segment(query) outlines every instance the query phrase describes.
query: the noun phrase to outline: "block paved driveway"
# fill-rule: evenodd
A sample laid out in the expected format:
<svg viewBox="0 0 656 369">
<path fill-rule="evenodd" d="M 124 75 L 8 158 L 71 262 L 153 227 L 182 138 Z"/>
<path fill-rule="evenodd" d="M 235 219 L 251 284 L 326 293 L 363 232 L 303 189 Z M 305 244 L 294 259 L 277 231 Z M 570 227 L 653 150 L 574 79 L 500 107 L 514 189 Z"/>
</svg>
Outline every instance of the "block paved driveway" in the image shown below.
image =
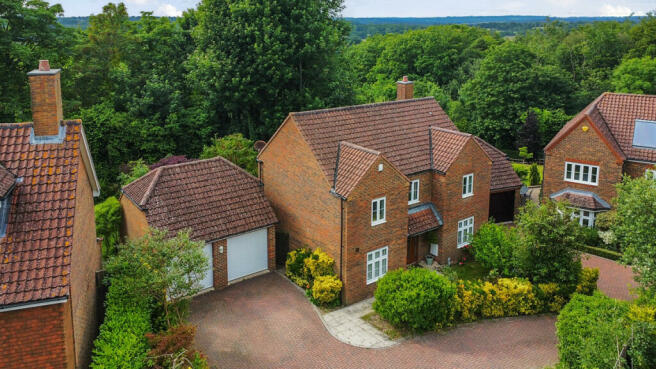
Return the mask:
<svg viewBox="0 0 656 369">
<path fill-rule="evenodd" d="M 582 254 L 582 265 L 585 267 L 597 268 L 601 271 L 597 285 L 599 289 L 608 296 L 615 299 L 630 300 L 637 296 L 630 294 L 630 289 L 638 286 L 634 280 L 634 275 L 629 267 L 624 266 L 614 261 L 589 254 Z"/>
<path fill-rule="evenodd" d="M 296 287 L 276 273 L 271 273 L 195 298 L 192 304 L 191 322 L 197 326 L 196 344 L 208 357 L 211 366 L 223 369 L 252 368 L 297 368 L 301 369 L 320 368 L 501 368 L 540 368 L 557 362 L 555 328 L 555 317 L 551 315 L 491 320 L 459 326 L 442 334 L 433 333 L 410 339 L 390 348 L 382 349 L 358 348 L 339 342 L 327 332 L 312 305 Z"/>
</svg>

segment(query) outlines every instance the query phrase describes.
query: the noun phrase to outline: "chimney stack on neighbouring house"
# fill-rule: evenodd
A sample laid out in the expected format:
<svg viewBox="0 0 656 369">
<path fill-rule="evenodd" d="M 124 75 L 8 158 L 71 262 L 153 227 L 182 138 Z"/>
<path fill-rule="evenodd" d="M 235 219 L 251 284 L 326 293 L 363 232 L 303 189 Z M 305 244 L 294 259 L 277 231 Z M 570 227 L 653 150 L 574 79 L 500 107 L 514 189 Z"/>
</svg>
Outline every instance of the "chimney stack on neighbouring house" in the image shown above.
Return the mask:
<svg viewBox="0 0 656 369">
<path fill-rule="evenodd" d="M 413 82 L 408 80 L 408 76 L 403 76 L 403 78 L 401 81 L 397 81 L 397 101 L 400 100 L 413 99 L 414 86 Z"/>
<path fill-rule="evenodd" d="M 59 134 L 59 128 L 63 119 L 62 100 L 60 82 L 60 69 L 50 69 L 49 60 L 40 60 L 38 69 L 28 73 L 31 95 L 31 102 L 34 132 L 34 137 L 51 136 L 55 136 Z"/>
</svg>

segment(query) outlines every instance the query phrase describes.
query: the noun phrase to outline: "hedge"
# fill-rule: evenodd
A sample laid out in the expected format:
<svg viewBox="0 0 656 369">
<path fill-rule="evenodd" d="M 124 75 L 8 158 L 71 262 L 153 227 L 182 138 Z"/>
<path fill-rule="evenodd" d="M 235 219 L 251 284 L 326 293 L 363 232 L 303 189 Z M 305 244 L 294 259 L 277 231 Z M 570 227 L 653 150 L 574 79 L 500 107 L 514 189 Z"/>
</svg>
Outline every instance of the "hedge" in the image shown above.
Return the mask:
<svg viewBox="0 0 656 369">
<path fill-rule="evenodd" d="M 615 261 L 619 260 L 622 256 L 622 254 L 615 251 L 610 250 L 602 248 L 595 247 L 589 246 L 584 246 L 583 249 L 584 252 L 612 260 L 616 260 Z"/>
<path fill-rule="evenodd" d="M 145 334 L 151 331 L 151 305 L 147 299 L 131 296 L 119 283 L 110 285 L 106 298 L 106 311 L 104 321 L 100 328 L 100 332 L 94 343 L 92 363 L 90 367 L 94 369 L 141 369 L 146 367 L 146 362 L 149 346 Z"/>
</svg>

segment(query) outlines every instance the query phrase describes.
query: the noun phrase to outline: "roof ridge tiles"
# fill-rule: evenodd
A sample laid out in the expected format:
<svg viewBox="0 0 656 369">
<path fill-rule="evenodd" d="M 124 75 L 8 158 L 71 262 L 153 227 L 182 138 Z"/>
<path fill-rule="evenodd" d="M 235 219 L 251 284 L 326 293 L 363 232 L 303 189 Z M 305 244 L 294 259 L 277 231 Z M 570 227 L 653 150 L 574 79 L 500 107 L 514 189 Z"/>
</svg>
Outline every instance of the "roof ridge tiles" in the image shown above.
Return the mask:
<svg viewBox="0 0 656 369">
<path fill-rule="evenodd" d="M 430 129 L 441 131 L 447 133 L 449 133 L 459 135 L 465 137 L 471 137 L 474 135 L 467 133 L 463 132 L 434 126 L 430 126 Z"/>
<path fill-rule="evenodd" d="M 148 200 L 154 189 L 158 181 L 162 171 L 162 167 L 155 169 L 155 173 L 153 178 L 151 180 L 148 187 L 139 203 L 139 206 L 144 207 L 148 201 Z"/>
<path fill-rule="evenodd" d="M 406 104 L 412 102 L 424 101 L 429 100 L 435 100 L 433 96 L 427 96 L 427 97 L 411 99 L 399 100 L 383 102 L 366 104 L 354 105 L 341 107 L 321 109 L 299 112 L 291 112 L 290 115 L 298 116 L 302 116 L 319 114 L 323 113 L 343 111 L 364 109 L 374 107 L 402 104 Z"/>
<path fill-rule="evenodd" d="M 380 155 L 381 153 L 378 151 L 371 149 L 355 144 L 352 143 L 348 141 L 340 141 L 339 144 L 341 145 L 345 145 L 355 149 L 363 151 L 376 155 Z"/>
</svg>

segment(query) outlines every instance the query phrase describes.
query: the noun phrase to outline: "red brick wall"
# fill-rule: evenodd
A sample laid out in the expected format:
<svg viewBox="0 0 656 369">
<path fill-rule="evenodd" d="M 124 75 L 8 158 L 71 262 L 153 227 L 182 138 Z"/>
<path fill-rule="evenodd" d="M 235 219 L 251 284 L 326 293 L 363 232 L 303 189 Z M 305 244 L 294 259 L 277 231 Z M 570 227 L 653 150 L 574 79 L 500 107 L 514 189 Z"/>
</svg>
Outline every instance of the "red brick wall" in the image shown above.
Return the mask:
<svg viewBox="0 0 656 369">
<path fill-rule="evenodd" d="M 259 156 L 261 162 L 261 178 L 264 184 L 264 192 L 271 203 L 279 221 L 278 227 L 280 231 L 289 234 L 289 243 L 290 249 L 308 246 L 312 248 L 320 247 L 335 259 L 339 261 L 340 249 L 340 199 L 330 194 L 331 185 L 326 177 L 292 118 L 289 117 Z"/>
<path fill-rule="evenodd" d="M 426 172 L 409 175 L 407 176 L 410 181 L 419 179 L 420 183 L 419 194 L 419 203 L 414 204 L 410 206 L 417 206 L 418 204 L 430 202 L 432 195 L 432 171 L 426 171 Z"/>
<path fill-rule="evenodd" d="M 144 212 L 137 207 L 133 202 L 124 195 L 121 195 L 120 199 L 122 218 L 121 233 L 124 238 L 132 240 L 142 237 L 147 233 L 149 226 Z"/>
<path fill-rule="evenodd" d="M 270 226 L 267 230 L 267 241 L 268 263 L 268 269 L 271 271 L 275 271 L 276 269 L 275 252 L 276 248 L 275 237 L 275 226 Z"/>
<path fill-rule="evenodd" d="M 75 367 L 70 302 L 57 304 L 0 313 L 0 368 L 43 369 L 70 369 Z"/>
<path fill-rule="evenodd" d="M 465 146 L 456 160 L 449 169 L 446 175 L 437 173 L 433 174 L 433 200 L 444 219 L 444 224 L 438 231 L 438 238 L 439 250 L 438 261 L 445 265 L 449 257 L 455 263 L 461 255 L 463 251 L 457 248 L 457 242 L 458 222 L 463 219 L 474 216 L 474 227 L 475 231 L 488 220 L 489 212 L 490 189 L 491 161 L 480 147 L 471 139 Z M 474 172 L 474 195 L 466 198 L 462 198 L 462 177 Z"/>
<path fill-rule="evenodd" d="M 75 203 L 75 217 L 73 231 L 73 242 L 71 254 L 71 294 L 77 368 L 87 368 L 90 362 L 92 343 L 98 332 L 99 319 L 98 314 L 98 292 L 95 275 L 97 271 L 101 269 L 101 250 L 96 240 L 96 232 L 92 191 L 84 164 L 80 161 L 78 172 L 78 182 Z"/>
<path fill-rule="evenodd" d="M 214 288 L 218 290 L 227 286 L 228 285 L 227 274 L 227 240 L 223 239 L 213 243 L 213 270 Z M 220 252 L 220 247 L 223 246 L 223 253 Z"/>
<path fill-rule="evenodd" d="M 594 192 L 608 202 L 617 195 L 614 185 L 620 181 L 622 176 L 622 163 L 618 163 L 616 158 L 587 120 L 584 120 L 556 145 L 545 153 L 545 159 L 543 189 L 543 200 L 548 199 L 551 194 L 567 187 Z M 599 166 L 598 186 L 568 182 L 564 180 L 565 161 L 576 161 Z M 583 126 L 588 126 L 588 130 L 583 132 Z"/>
<path fill-rule="evenodd" d="M 397 171 L 385 159 L 380 158 L 370 169 L 351 193 L 345 205 L 346 214 L 345 221 L 345 245 L 344 252 L 345 264 L 343 277 L 344 283 L 344 302 L 350 304 L 371 296 L 376 288 L 376 283 L 366 284 L 366 257 L 368 252 L 387 246 L 388 250 L 388 270 L 392 270 L 405 267 L 407 248 L 408 196 L 409 184 L 405 177 Z M 371 226 L 371 200 L 386 196 L 386 222 L 375 226 Z M 378 172 L 378 163 L 383 163 L 383 172 Z"/>
<path fill-rule="evenodd" d="M 31 92 L 31 103 L 35 136 L 42 136 L 57 135 L 59 131 L 60 122 L 63 118 L 62 104 L 60 82 L 60 73 L 50 75 L 46 75 L 28 76 L 29 80 Z"/>
<path fill-rule="evenodd" d="M 634 178 L 640 177 L 644 176 L 647 169 L 654 169 L 656 168 L 654 164 L 642 163 L 638 162 L 626 161 L 625 160 L 623 168 L 624 173 Z"/>
</svg>

